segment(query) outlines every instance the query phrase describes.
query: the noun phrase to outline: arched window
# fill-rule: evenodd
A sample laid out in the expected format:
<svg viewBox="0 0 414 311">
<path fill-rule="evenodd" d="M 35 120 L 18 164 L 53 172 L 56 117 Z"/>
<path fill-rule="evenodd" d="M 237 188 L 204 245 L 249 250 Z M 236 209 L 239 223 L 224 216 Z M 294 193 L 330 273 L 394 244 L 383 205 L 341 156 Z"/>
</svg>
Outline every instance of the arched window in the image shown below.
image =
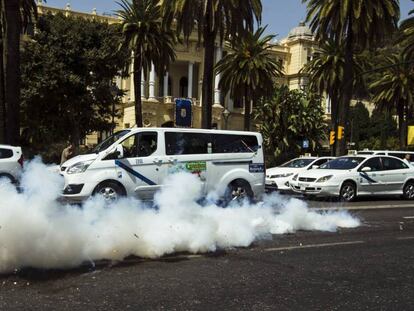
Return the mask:
<svg viewBox="0 0 414 311">
<path fill-rule="evenodd" d="M 180 97 L 185 98 L 187 97 L 188 93 L 188 81 L 187 77 L 182 77 L 180 80 Z"/>
</svg>

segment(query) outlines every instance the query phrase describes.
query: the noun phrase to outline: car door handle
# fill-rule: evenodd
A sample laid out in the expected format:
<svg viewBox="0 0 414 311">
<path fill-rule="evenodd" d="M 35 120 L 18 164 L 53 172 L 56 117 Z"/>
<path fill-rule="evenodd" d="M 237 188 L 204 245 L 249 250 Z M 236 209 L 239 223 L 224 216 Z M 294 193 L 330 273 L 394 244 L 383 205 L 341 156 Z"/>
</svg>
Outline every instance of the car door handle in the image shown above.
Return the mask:
<svg viewBox="0 0 414 311">
<path fill-rule="evenodd" d="M 153 163 L 157 165 L 162 165 L 162 160 L 160 159 L 155 159 L 154 158 Z"/>
<path fill-rule="evenodd" d="M 178 160 L 173 158 L 169 158 L 168 161 L 168 162 L 172 164 L 176 164 Z"/>
</svg>

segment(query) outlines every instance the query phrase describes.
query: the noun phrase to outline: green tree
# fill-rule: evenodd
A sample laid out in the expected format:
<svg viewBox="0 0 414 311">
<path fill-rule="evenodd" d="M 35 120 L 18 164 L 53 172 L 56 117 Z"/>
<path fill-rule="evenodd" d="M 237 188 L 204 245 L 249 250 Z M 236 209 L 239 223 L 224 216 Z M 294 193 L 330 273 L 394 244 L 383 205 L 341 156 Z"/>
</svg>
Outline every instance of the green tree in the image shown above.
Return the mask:
<svg viewBox="0 0 414 311">
<path fill-rule="evenodd" d="M 369 137 L 367 130 L 370 126 L 370 117 L 369 112 L 365 105 L 361 102 L 357 102 L 356 105 L 350 108 L 350 119 L 347 128 L 349 132 L 350 141 L 356 145 L 351 149 L 360 149 L 359 143 L 362 141 L 367 140 Z"/>
<path fill-rule="evenodd" d="M 302 71 L 308 74 L 309 80 L 309 89 L 321 96 L 327 95 L 331 104 L 331 129 L 336 131 L 338 124 L 338 106 L 342 97 L 341 86 L 344 82 L 345 61 L 344 54 L 344 45 L 334 43 L 331 39 L 321 43 L 318 50 L 311 61 L 306 64 Z M 357 89 L 363 88 L 365 84 L 362 75 L 363 70 L 361 65 L 362 61 L 359 56 L 355 56 L 353 64 L 354 68 L 354 88 Z M 333 156 L 335 153 L 335 145 L 334 143 L 332 150 Z"/>
<path fill-rule="evenodd" d="M 397 127 L 396 121 L 394 119 L 392 114 L 386 111 L 382 111 L 377 108 L 372 112 L 371 117 L 362 124 L 360 125 L 362 130 L 364 134 L 359 137 L 362 138 L 358 143 L 358 149 L 363 149 L 365 148 L 373 150 L 397 150 L 399 147 L 399 143 Z"/>
<path fill-rule="evenodd" d="M 130 52 L 133 56 L 134 79 L 133 80 L 135 92 L 135 112 L 136 124 L 139 128 L 143 126 L 142 114 L 141 89 L 141 79 L 142 71 L 146 75 L 151 69 L 153 63 L 161 77 L 169 63 L 175 60 L 174 46 L 176 42 L 175 32 L 170 28 L 162 14 L 161 6 L 158 0 L 122 0 L 118 3 L 122 9 L 117 11 L 118 16 L 123 19 L 122 23 L 124 40 L 122 47 Z"/>
<path fill-rule="evenodd" d="M 369 86 L 372 95 L 372 102 L 377 105 L 379 109 L 383 111 L 386 110 L 390 112 L 396 111 L 398 116 L 399 140 L 401 150 L 406 147 L 406 137 L 407 119 L 412 112 L 414 101 L 414 64 L 409 64 L 406 54 L 398 53 L 396 54 L 386 55 L 382 58 L 381 67 L 384 68 L 377 77 Z"/>
<path fill-rule="evenodd" d="M 354 54 L 367 48 L 372 48 L 384 41 L 389 35 L 395 32 L 399 19 L 400 13 L 398 0 L 303 0 L 307 5 L 307 19 L 310 23 L 311 28 L 319 41 L 330 39 L 336 44 L 344 43 L 344 58 L 345 66 L 343 76 L 343 83 L 341 87 L 343 94 L 341 104 L 338 108 L 338 125 L 345 126 L 349 113 L 350 102 L 353 95 L 353 85 L 354 69 L 353 62 Z M 343 139 L 337 147 L 337 154 L 344 154 L 346 147 L 346 139 Z"/>
<path fill-rule="evenodd" d="M 119 25 L 110 25 L 81 18 L 67 17 L 61 14 L 43 16 L 39 18 L 37 31 L 32 40 L 25 41 L 23 48 L 22 61 L 22 120 L 25 128 L 24 135 L 26 142 L 30 142 L 35 147 L 43 147 L 55 142 L 69 140 L 78 145 L 81 138 L 94 131 L 110 131 L 113 127 L 111 120 L 114 113 L 114 104 L 119 103 L 122 92 L 114 87 L 113 81 L 123 67 L 128 54 L 117 50 L 122 39 L 121 29 Z"/>
<path fill-rule="evenodd" d="M 1 0 L 0 7 L 1 41 L 0 46 L 2 58 L 0 62 L 1 67 L 0 72 L 0 142 L 4 141 L 10 144 L 18 144 L 20 136 L 20 120 L 19 116 L 20 112 L 20 34 L 25 31 L 28 24 L 32 22 L 33 17 L 37 18 L 37 10 L 35 0 Z"/>
<path fill-rule="evenodd" d="M 187 41 L 194 30 L 198 31 L 198 38 L 200 43 L 202 41 L 204 48 L 204 67 L 202 91 L 202 128 L 211 128 L 212 116 L 213 91 L 214 55 L 216 41 L 219 35 L 220 43 L 225 38 L 233 37 L 245 31 L 252 31 L 256 20 L 260 24 L 261 18 L 262 6 L 260 0 L 171 0 L 161 0 L 165 16 L 167 16 L 170 23 L 176 22 L 176 26 L 178 34 L 183 34 Z"/>
<path fill-rule="evenodd" d="M 231 44 L 227 44 L 227 54 L 216 66 L 216 71 L 222 74 L 220 82 L 220 87 L 225 93 L 229 92 L 233 99 L 244 99 L 245 114 L 244 115 L 244 128 L 246 131 L 250 130 L 250 114 L 252 101 L 254 106 L 257 99 L 263 96 L 271 94 L 276 83 L 276 78 L 282 76 L 282 69 L 271 50 L 275 46 L 270 43 L 275 36 L 272 35 L 262 36 L 266 28 L 258 28 L 255 33 L 248 32 L 242 35 L 238 35 L 232 40 Z"/>
<path fill-rule="evenodd" d="M 302 141 L 305 139 L 309 140 L 311 146 L 309 151 L 316 151 L 320 146 L 320 142 L 326 138 L 326 133 L 327 127 L 324 118 L 324 113 L 321 103 L 321 97 L 311 93 L 307 94 L 298 90 L 291 90 L 285 85 L 280 87 L 275 87 L 273 96 L 269 99 L 265 99 L 259 102 L 254 111 L 254 118 L 258 124 L 258 130 L 262 133 L 264 141 L 266 154 L 270 157 L 269 164 L 275 164 L 280 163 L 286 160 L 290 157 L 300 154 Z"/>
</svg>

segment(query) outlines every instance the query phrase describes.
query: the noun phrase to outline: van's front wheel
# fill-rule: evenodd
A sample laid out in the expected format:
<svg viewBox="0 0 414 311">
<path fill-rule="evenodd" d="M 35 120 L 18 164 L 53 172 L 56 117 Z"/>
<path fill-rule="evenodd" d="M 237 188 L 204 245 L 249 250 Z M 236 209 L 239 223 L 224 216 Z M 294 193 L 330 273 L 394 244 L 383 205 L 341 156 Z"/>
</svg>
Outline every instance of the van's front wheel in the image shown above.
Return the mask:
<svg viewBox="0 0 414 311">
<path fill-rule="evenodd" d="M 125 191 L 120 185 L 116 183 L 111 181 L 107 181 L 102 183 L 97 186 L 94 192 L 94 195 L 97 195 L 103 197 L 106 202 L 113 202 L 119 199 L 120 197 L 125 196 Z"/>
<path fill-rule="evenodd" d="M 252 201 L 254 196 L 253 192 L 250 185 L 247 181 L 243 180 L 234 180 L 227 188 L 224 197 L 226 204 L 228 204 L 233 201 L 236 201 L 241 202 L 245 200 Z"/>
</svg>

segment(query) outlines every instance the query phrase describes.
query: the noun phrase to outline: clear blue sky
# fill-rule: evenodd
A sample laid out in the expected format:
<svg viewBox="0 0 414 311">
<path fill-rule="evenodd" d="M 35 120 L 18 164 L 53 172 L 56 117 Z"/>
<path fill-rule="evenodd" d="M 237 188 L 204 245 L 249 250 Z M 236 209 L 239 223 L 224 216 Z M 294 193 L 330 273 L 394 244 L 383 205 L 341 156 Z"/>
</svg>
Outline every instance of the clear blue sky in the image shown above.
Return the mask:
<svg viewBox="0 0 414 311">
<path fill-rule="evenodd" d="M 268 24 L 268 32 L 278 34 L 278 38 L 281 39 L 287 35 L 290 29 L 298 25 L 300 21 L 304 19 L 306 14 L 306 8 L 304 4 L 302 4 L 302 0 L 262 0 L 264 9 L 263 12 L 263 23 L 264 25 Z M 67 2 L 71 4 L 72 10 L 88 12 L 91 12 L 93 8 L 97 9 L 98 14 L 111 13 L 118 8 L 116 1 L 112 0 L 47 0 L 47 5 L 53 7 L 64 8 Z M 410 10 L 414 10 L 414 2 L 410 0 L 400 0 L 401 14 L 404 19 Z"/>
</svg>

